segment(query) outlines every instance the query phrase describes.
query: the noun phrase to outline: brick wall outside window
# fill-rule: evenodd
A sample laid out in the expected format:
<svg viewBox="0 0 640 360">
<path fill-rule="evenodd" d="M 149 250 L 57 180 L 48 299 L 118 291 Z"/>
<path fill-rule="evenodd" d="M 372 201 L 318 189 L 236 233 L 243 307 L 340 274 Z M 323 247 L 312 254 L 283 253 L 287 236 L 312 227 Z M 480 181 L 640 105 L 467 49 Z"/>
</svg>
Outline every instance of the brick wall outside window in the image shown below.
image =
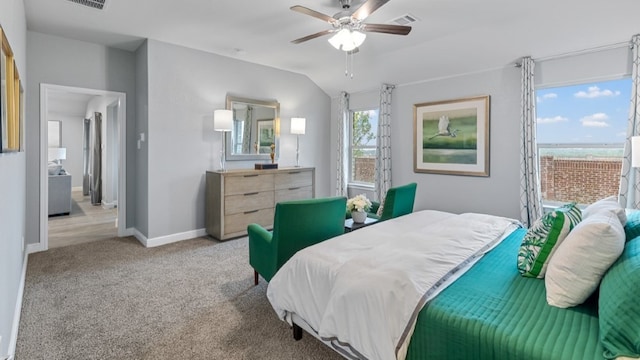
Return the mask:
<svg viewBox="0 0 640 360">
<path fill-rule="evenodd" d="M 560 158 L 552 156 L 541 156 L 540 161 L 541 191 L 543 199 L 547 201 L 567 202 L 574 201 L 580 204 L 589 204 L 601 199 L 618 193 L 622 161 L 618 158 L 610 159 L 605 158 L 591 159 L 580 159 Z M 356 157 L 355 162 L 354 181 L 374 183 L 375 179 L 375 158 L 365 157 Z"/>
<path fill-rule="evenodd" d="M 375 183 L 375 158 L 369 157 L 356 157 L 354 167 L 355 165 L 355 170 L 353 173 L 354 177 L 354 181 L 369 183 Z"/>
<path fill-rule="evenodd" d="M 575 201 L 581 204 L 589 204 L 601 199 L 618 193 L 622 161 L 620 158 L 614 159 L 601 158 L 595 159 L 581 159 L 559 158 L 551 156 L 541 156 L 540 161 L 540 169 L 542 198 L 547 201 L 555 201 L 564 202 Z"/>
</svg>

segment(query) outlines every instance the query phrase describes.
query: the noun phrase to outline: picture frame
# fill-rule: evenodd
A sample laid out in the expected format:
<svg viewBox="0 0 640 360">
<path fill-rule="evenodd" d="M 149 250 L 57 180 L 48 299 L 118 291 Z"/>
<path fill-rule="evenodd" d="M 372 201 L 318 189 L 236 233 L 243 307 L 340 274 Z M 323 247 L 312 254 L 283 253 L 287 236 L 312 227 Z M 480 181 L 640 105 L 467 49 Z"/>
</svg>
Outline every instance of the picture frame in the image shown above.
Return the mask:
<svg viewBox="0 0 640 360">
<path fill-rule="evenodd" d="M 274 119 L 258 119 L 257 122 L 258 146 L 258 154 L 271 154 L 271 144 L 275 144 L 275 138 Z"/>
<path fill-rule="evenodd" d="M 475 97 L 414 104 L 414 173 L 424 173 L 489 177 L 489 170 L 490 96 L 484 95 Z"/>
<path fill-rule="evenodd" d="M 2 28 L 0 26 L 0 152 L 5 152 L 9 151 L 8 136 L 8 110 L 7 87 L 7 73 L 6 71 L 9 58 L 6 49 L 5 40 L 5 36 Z"/>
<path fill-rule="evenodd" d="M 16 152 L 24 150 L 23 139 L 23 119 L 24 115 L 23 106 L 23 101 L 24 91 L 13 55 L 13 53 L 1 26 L 0 28 L 0 152 Z"/>
</svg>

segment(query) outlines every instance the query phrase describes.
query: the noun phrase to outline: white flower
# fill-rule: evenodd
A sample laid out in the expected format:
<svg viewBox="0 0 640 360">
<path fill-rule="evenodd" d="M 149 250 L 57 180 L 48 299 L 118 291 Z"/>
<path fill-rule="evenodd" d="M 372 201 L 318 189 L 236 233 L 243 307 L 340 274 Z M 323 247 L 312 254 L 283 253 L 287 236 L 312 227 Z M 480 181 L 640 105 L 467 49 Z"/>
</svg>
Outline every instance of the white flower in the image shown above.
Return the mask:
<svg viewBox="0 0 640 360">
<path fill-rule="evenodd" d="M 372 204 L 371 203 L 366 197 L 363 193 L 352 198 L 347 200 L 347 210 L 352 211 L 367 211 L 371 208 Z"/>
</svg>

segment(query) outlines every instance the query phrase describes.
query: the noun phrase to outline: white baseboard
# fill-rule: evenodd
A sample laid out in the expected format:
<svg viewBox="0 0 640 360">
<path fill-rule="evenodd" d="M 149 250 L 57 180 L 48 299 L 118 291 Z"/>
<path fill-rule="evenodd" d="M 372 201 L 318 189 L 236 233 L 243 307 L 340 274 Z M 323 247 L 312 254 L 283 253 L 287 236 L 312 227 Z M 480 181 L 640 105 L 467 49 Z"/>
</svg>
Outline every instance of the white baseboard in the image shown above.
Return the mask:
<svg viewBox="0 0 640 360">
<path fill-rule="evenodd" d="M 24 254 L 22 272 L 20 280 L 17 294 L 13 320 L 9 341 L 8 354 L 6 359 L 10 360 L 14 359 L 16 350 L 19 326 L 25 285 L 28 256 L 29 252 L 25 251 Z"/>
<path fill-rule="evenodd" d="M 184 240 L 192 239 L 198 237 L 207 236 L 206 229 L 202 229 L 192 230 L 190 231 L 168 235 L 149 239 L 141 233 L 135 228 L 133 236 L 134 236 L 146 247 L 154 247 L 176 242 Z"/>
<path fill-rule="evenodd" d="M 41 243 L 34 243 L 32 244 L 28 244 L 27 247 L 27 254 L 35 253 L 38 252 L 45 251 L 45 250 Z"/>
</svg>

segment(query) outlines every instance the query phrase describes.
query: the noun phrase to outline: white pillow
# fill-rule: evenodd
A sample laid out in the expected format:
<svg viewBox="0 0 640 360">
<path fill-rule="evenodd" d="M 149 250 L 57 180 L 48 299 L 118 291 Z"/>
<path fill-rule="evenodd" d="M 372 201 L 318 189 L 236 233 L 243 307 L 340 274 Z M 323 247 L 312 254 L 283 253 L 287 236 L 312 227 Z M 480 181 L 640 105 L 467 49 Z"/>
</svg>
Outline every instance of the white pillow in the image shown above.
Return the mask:
<svg viewBox="0 0 640 360">
<path fill-rule="evenodd" d="M 627 219 L 625 209 L 619 205 L 618 200 L 616 196 L 612 196 L 597 201 L 586 207 L 582 212 L 583 219 L 587 218 L 592 215 L 599 212 L 606 211 L 613 212 L 617 216 L 623 227 L 625 226 Z"/>
<path fill-rule="evenodd" d="M 545 278 L 546 296 L 548 304 L 556 307 L 565 308 L 583 303 L 594 291 L 598 286 L 604 274 L 623 252 L 625 241 L 625 233 L 617 215 L 613 212 L 604 211 L 592 214 L 578 223 L 560 245 L 549 262 Z"/>
</svg>

